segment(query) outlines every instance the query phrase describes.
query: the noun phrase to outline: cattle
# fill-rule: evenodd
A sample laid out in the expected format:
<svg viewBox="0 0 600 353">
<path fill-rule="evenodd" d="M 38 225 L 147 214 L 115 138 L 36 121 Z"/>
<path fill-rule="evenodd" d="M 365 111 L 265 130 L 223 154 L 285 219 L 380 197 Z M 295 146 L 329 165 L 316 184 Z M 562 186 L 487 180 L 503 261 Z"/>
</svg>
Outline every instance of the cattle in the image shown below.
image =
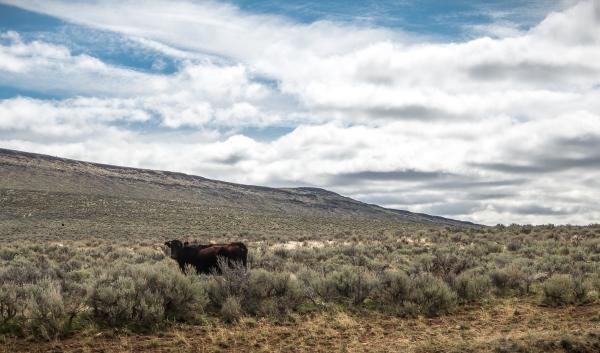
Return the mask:
<svg viewBox="0 0 600 353">
<path fill-rule="evenodd" d="M 233 266 L 236 262 L 242 264 L 246 269 L 247 265 L 247 247 L 242 242 L 237 242 L 226 244 L 192 245 L 188 243 L 183 243 L 179 240 L 171 240 L 164 243 L 170 250 L 170 256 L 176 261 L 183 273 L 187 264 L 191 265 L 196 269 L 197 273 L 203 273 L 208 274 L 221 272 L 219 265 L 219 258 L 225 260 L 229 266 Z"/>
</svg>

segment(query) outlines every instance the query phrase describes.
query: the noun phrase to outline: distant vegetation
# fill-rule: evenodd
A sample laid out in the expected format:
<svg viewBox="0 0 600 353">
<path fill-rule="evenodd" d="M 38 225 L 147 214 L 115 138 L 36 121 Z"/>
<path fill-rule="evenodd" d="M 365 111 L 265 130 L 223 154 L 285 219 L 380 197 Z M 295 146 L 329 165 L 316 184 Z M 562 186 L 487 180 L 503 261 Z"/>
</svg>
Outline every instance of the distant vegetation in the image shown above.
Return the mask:
<svg viewBox="0 0 600 353">
<path fill-rule="evenodd" d="M 141 331 L 157 330 L 176 322 L 196 323 L 214 319 L 233 322 L 245 316 L 274 318 L 329 310 L 333 307 L 373 311 L 404 317 L 445 315 L 465 305 L 479 305 L 501 298 L 523 298 L 544 306 L 558 306 L 598 302 L 600 290 L 600 226 L 517 226 L 470 229 L 446 227 L 420 227 L 407 225 L 396 230 L 365 235 L 358 233 L 341 233 L 317 239 L 309 237 L 292 242 L 266 242 L 257 234 L 243 233 L 219 239 L 223 241 L 244 239 L 249 246 L 249 271 L 225 268 L 222 276 L 196 275 L 191 269 L 186 276 L 180 272 L 175 262 L 165 256 L 160 246 L 164 239 L 157 238 L 133 242 L 127 240 L 83 238 L 64 242 L 41 243 L 25 236 L 19 241 L 1 242 L 0 254 L 0 333 L 49 339 L 63 336 L 90 326 Z"/>
</svg>

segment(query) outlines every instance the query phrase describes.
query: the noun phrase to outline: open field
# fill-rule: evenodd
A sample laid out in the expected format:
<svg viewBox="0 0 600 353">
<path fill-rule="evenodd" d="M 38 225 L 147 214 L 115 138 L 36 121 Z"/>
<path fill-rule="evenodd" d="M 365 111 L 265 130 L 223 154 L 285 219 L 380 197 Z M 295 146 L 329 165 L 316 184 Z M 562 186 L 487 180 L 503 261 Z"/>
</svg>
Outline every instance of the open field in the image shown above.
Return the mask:
<svg viewBox="0 0 600 353">
<path fill-rule="evenodd" d="M 12 295 L 5 290 L 0 300 L 4 305 L 13 297 L 19 307 L 12 318 L 3 317 L 3 351 L 141 352 L 146 351 L 200 352 L 221 351 L 395 351 L 397 346 L 410 352 L 481 351 L 513 352 L 596 352 L 600 346 L 600 304 L 598 300 L 600 252 L 599 227 L 513 227 L 470 230 L 400 225 L 395 229 L 381 229 L 369 235 L 334 233 L 329 237 L 298 237 L 296 241 L 285 241 L 278 235 L 244 233 L 213 236 L 212 241 L 245 240 L 250 248 L 250 272 L 245 276 L 234 270 L 219 278 L 180 274 L 174 262 L 163 254 L 161 236 L 131 241 L 89 236 L 40 241 L 24 236 L 22 240 L 6 239 L 0 248 L 2 283 L 19 283 L 23 291 Z M 170 308 L 163 297 L 178 301 L 182 308 Z M 42 313 L 41 306 L 53 308 Z M 111 311 L 117 305 L 121 311 Z"/>
<path fill-rule="evenodd" d="M 40 169 L 30 160 L 20 161 L 30 167 L 1 166 L 5 172 L 0 191 L 0 352 L 33 351 L 111 352 L 160 351 L 185 352 L 236 351 L 293 351 L 522 352 L 596 352 L 600 350 L 600 226 L 508 226 L 484 227 L 427 216 L 380 209 L 322 191 L 285 192 L 232 185 L 216 187 L 234 188 L 239 200 L 223 191 L 206 198 L 210 187 L 182 186 L 181 175 L 174 187 L 156 186 L 159 179 L 145 180 L 128 168 L 129 178 L 104 178 L 105 169 L 64 172 L 70 161 L 54 170 L 42 159 Z M 161 244 L 175 238 L 203 243 L 242 241 L 249 247 L 249 271 L 226 269 L 223 277 L 181 273 Z M 76 190 L 79 178 L 95 188 L 86 191 Z"/>
</svg>

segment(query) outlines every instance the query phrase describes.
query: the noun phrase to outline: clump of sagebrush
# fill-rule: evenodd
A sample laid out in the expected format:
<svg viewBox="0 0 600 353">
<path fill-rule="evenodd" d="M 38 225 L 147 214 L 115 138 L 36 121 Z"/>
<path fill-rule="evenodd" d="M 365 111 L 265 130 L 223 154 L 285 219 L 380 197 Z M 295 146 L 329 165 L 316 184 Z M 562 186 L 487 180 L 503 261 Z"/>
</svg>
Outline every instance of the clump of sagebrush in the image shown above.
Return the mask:
<svg viewBox="0 0 600 353">
<path fill-rule="evenodd" d="M 240 313 L 262 316 L 277 316 L 288 313 L 299 307 L 307 298 L 306 294 L 297 276 L 288 272 L 275 272 L 259 269 L 248 271 L 241 266 L 230 267 L 226 264 L 221 264 L 221 276 L 204 276 L 211 306 L 221 314 L 227 313 L 224 319 L 230 322 L 232 317 L 231 313 L 238 311 L 232 310 L 238 303 Z M 232 303 L 235 299 L 236 304 Z"/>
<path fill-rule="evenodd" d="M 410 300 L 417 305 L 422 313 L 427 316 L 434 316 L 451 312 L 455 307 L 457 300 L 456 295 L 448 285 L 442 280 L 428 273 L 424 273 L 414 278 L 411 289 Z"/>
<path fill-rule="evenodd" d="M 497 269 L 491 271 L 490 275 L 491 282 L 496 290 L 496 294 L 503 296 L 527 293 L 529 286 L 527 276 L 520 268 L 514 266 L 510 266 L 505 268 Z"/>
<path fill-rule="evenodd" d="M 101 274 L 99 278 L 92 284 L 88 304 L 92 309 L 94 319 L 109 326 L 129 326 L 139 329 L 150 329 L 170 321 L 194 321 L 204 310 L 208 302 L 208 297 L 204 286 L 197 276 L 193 275 L 185 276 L 174 266 L 170 266 L 165 263 L 159 263 L 154 265 L 130 265 L 118 266 Z"/>
<path fill-rule="evenodd" d="M 542 288 L 542 303 L 553 306 L 558 306 L 575 303 L 581 303 L 594 298 L 592 297 L 588 297 L 588 288 L 581 278 L 573 276 L 569 274 L 555 274 L 549 278 L 543 283 Z"/>
<path fill-rule="evenodd" d="M 305 300 L 305 297 L 300 284 L 295 275 L 285 272 L 270 272 L 258 269 L 253 271 L 250 275 L 247 292 L 245 294 L 245 303 L 248 311 L 257 314 L 262 314 L 266 316 L 282 314 L 295 309 Z"/>
<path fill-rule="evenodd" d="M 413 269 L 413 272 L 418 273 L 426 272 L 434 274 L 435 276 L 443 279 L 448 283 L 452 282 L 456 276 L 475 265 L 470 257 L 464 257 L 458 256 L 450 251 L 456 252 L 453 246 L 448 249 L 443 251 L 437 251 L 432 255 L 421 256 L 417 264 Z"/>
<path fill-rule="evenodd" d="M 32 335 L 48 339 L 61 335 L 65 329 L 66 320 L 65 309 L 60 287 L 57 283 L 49 279 L 45 279 L 36 284 L 29 285 L 27 289 L 28 295 L 26 306 L 29 313 L 26 323 L 26 327 Z"/>
<path fill-rule="evenodd" d="M 489 276 L 473 271 L 469 271 L 459 274 L 454 281 L 453 286 L 459 301 L 465 303 L 473 303 L 487 298 L 491 287 L 491 283 Z"/>
<path fill-rule="evenodd" d="M 221 274 L 218 276 L 201 276 L 206 283 L 207 293 L 213 308 L 220 308 L 229 297 L 242 297 L 247 290 L 249 281 L 250 272 L 248 271 L 239 264 L 232 267 L 223 261 L 219 261 L 219 266 Z"/>
<path fill-rule="evenodd" d="M 65 301 L 58 282 L 47 278 L 41 280 L 37 283 L 18 284 L 10 283 L 3 284 L 0 288 L 0 332 L 10 332 L 23 335 L 28 335 L 45 339 L 51 339 L 65 335 L 71 330 L 72 319 L 65 308 Z"/>
<path fill-rule="evenodd" d="M 361 304 L 370 295 L 372 290 L 376 287 L 376 279 L 373 273 L 360 267 L 350 266 L 341 266 L 341 268 L 328 273 L 321 279 L 312 283 L 317 287 L 317 291 L 324 299 L 342 302 L 349 301 L 354 304 Z"/>
<path fill-rule="evenodd" d="M 401 271 L 395 270 L 386 270 L 379 276 L 378 283 L 376 290 L 376 297 L 379 302 L 383 304 L 394 305 L 403 305 L 409 298 L 411 285 L 411 281 L 407 274 Z"/>
<path fill-rule="evenodd" d="M 222 304 L 220 311 L 220 314 L 224 321 L 229 322 L 234 322 L 238 320 L 243 314 L 242 306 L 241 306 L 239 298 L 235 296 L 228 296 Z"/>
<path fill-rule="evenodd" d="M 0 322 L 4 327 L 14 319 L 22 312 L 24 299 L 24 292 L 22 286 L 18 285 L 14 283 L 3 283 L 0 287 Z"/>
</svg>

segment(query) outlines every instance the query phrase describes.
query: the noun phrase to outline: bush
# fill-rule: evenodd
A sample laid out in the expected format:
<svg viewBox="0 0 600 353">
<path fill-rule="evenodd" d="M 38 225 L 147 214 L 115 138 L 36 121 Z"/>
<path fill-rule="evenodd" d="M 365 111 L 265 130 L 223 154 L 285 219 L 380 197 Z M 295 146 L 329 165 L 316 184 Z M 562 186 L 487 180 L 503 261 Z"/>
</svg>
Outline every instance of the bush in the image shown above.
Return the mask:
<svg viewBox="0 0 600 353">
<path fill-rule="evenodd" d="M 594 274 L 584 282 L 584 286 L 587 290 L 586 296 L 586 300 L 591 302 L 595 302 L 599 300 L 600 298 L 600 275 L 598 274 Z"/>
<path fill-rule="evenodd" d="M 182 321 L 191 321 L 195 319 L 203 312 L 208 300 L 205 289 L 198 277 L 194 275 L 186 276 L 173 266 L 162 264 L 148 266 L 140 265 L 131 265 L 120 267 L 102 274 L 92 287 L 88 303 L 93 310 L 93 316 L 102 323 L 112 326 L 128 326 L 139 329 L 147 330 L 164 324 L 163 320 Z"/>
<path fill-rule="evenodd" d="M 325 299 L 336 300 L 350 299 L 353 304 L 361 304 L 371 293 L 376 284 L 375 278 L 373 274 L 359 267 L 348 266 L 344 266 L 339 270 L 334 271 L 327 275 L 320 285 L 319 292 Z"/>
<path fill-rule="evenodd" d="M 5 325 L 10 321 L 14 319 L 20 312 L 24 306 L 23 299 L 23 292 L 22 287 L 17 285 L 13 283 L 3 283 L 0 287 L 0 324 Z"/>
<path fill-rule="evenodd" d="M 403 304 L 408 298 L 410 291 L 411 282 L 409 277 L 404 272 L 393 270 L 386 270 L 380 276 L 377 288 L 377 294 L 378 298 L 382 303 L 396 305 Z"/>
<path fill-rule="evenodd" d="M 227 322 L 233 322 L 237 321 L 241 317 L 243 313 L 242 308 L 240 302 L 238 298 L 234 296 L 227 297 L 222 306 L 220 312 L 222 318 Z"/>
<path fill-rule="evenodd" d="M 435 316 L 441 314 L 448 313 L 453 309 L 456 304 L 456 295 L 444 281 L 431 275 L 426 273 L 418 276 L 414 280 L 410 296 L 411 300 L 419 306 L 421 312 L 427 316 Z"/>
<path fill-rule="evenodd" d="M 245 296 L 245 303 L 251 313 L 258 313 L 266 316 L 284 313 L 297 308 L 303 301 L 305 297 L 299 282 L 295 276 L 286 272 L 280 273 L 261 270 L 254 270 L 250 275 L 248 286 Z"/>
<path fill-rule="evenodd" d="M 506 246 L 508 251 L 515 252 L 521 249 L 522 247 L 522 239 L 518 238 L 520 239 L 512 239 L 511 242 L 510 240 Z"/>
<path fill-rule="evenodd" d="M 269 316 L 281 315 L 290 311 L 297 309 L 308 295 L 295 275 L 288 272 L 273 272 L 262 269 L 258 269 L 251 272 L 246 271 L 242 266 L 234 268 L 223 268 L 222 276 L 205 277 L 209 297 L 213 308 L 223 313 L 223 308 L 227 306 L 226 302 L 236 298 L 241 310 L 252 315 Z"/>
<path fill-rule="evenodd" d="M 305 268 L 301 268 L 296 275 L 298 280 L 301 291 L 304 298 L 309 299 L 314 303 L 316 303 L 320 295 L 320 291 L 323 287 L 323 276 L 319 273 L 313 270 Z"/>
<path fill-rule="evenodd" d="M 485 275 L 470 272 L 466 272 L 459 275 L 455 280 L 453 287 L 460 301 L 464 303 L 470 303 L 479 301 L 488 295 L 491 285 L 489 277 Z"/>
<path fill-rule="evenodd" d="M 3 283 L 0 289 L 0 332 L 9 332 L 21 335 L 27 335 L 48 340 L 63 336 L 71 331 L 73 318 L 78 314 L 80 310 L 73 310 L 67 305 L 76 301 L 84 301 L 86 297 L 65 298 L 60 285 L 57 281 L 46 278 L 35 284 L 28 283 L 24 284 Z"/>
<path fill-rule="evenodd" d="M 490 274 L 490 280 L 496 289 L 496 293 L 500 295 L 507 295 L 513 293 L 523 294 L 528 292 L 529 284 L 527 277 L 521 270 L 513 266 L 510 266 L 506 268 L 493 270 Z"/>
<path fill-rule="evenodd" d="M 66 315 L 60 287 L 57 283 L 45 278 L 39 284 L 31 285 L 26 289 L 29 295 L 27 302 L 28 318 L 27 328 L 33 336 L 40 337 L 49 340 L 57 337 L 62 334 L 65 327 L 65 321 Z"/>
<path fill-rule="evenodd" d="M 229 297 L 243 298 L 248 289 L 250 274 L 246 269 L 240 266 L 229 267 L 226 263 L 220 262 L 221 276 L 203 276 L 207 282 L 208 295 L 213 306 L 213 307 L 217 309 L 221 307 Z"/>
<path fill-rule="evenodd" d="M 580 282 L 578 285 L 577 282 L 570 274 L 555 274 L 543 283 L 543 296 L 542 300 L 544 304 L 555 306 L 559 306 L 573 303 L 578 300 L 581 300 L 585 298 L 585 291 Z"/>
</svg>

